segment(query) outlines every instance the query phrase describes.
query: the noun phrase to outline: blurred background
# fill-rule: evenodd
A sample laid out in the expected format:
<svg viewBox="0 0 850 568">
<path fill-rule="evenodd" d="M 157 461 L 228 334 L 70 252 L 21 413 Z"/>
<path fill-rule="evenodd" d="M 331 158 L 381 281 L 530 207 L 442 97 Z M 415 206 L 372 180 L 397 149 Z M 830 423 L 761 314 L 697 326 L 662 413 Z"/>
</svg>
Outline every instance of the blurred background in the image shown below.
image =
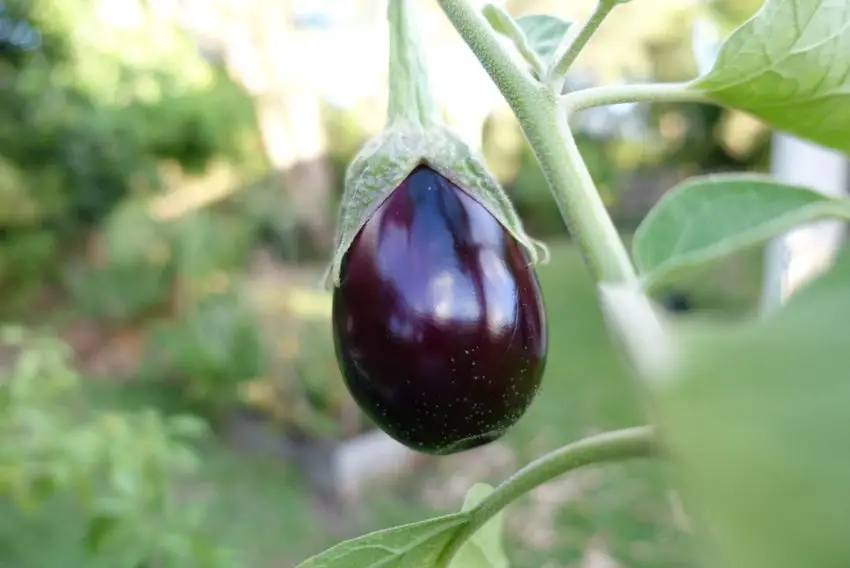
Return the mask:
<svg viewBox="0 0 850 568">
<path fill-rule="evenodd" d="M 384 0 L 0 0 L 0 321 L 5 326 L 0 361 L 0 565 L 21 568 L 200 566 L 288 567 L 344 537 L 456 509 L 473 481 L 497 483 L 532 457 L 594 431 L 644 422 L 642 409 L 603 328 L 591 283 L 517 125 L 498 92 L 433 2 L 418 2 L 435 92 L 452 127 L 482 151 L 511 196 L 531 234 L 552 246 L 552 263 L 539 269 L 551 324 L 551 351 L 542 393 L 523 420 L 502 441 L 445 459 L 413 455 L 379 435 L 353 404 L 339 377 L 331 340 L 329 296 L 317 285 L 331 244 L 345 166 L 365 140 L 379 131 L 385 118 L 387 49 Z M 546 484 L 507 513 L 506 544 L 516 568 L 688 567 L 689 541 L 662 464 L 637 463 L 589 470 Z M 581 150 L 625 239 L 666 190 L 690 175 L 730 170 L 765 171 L 770 167 L 770 131 L 746 114 L 695 105 L 624 105 L 587 111 L 575 120 Z M 615 10 L 568 78 L 572 88 L 629 81 L 683 81 L 698 73 L 692 47 L 695 28 L 727 33 L 757 9 L 762 0 L 636 0 Z M 761 250 L 679 284 L 673 306 L 734 316 L 753 310 L 760 287 Z M 514 15 L 543 11 L 581 21 L 593 7 L 593 0 L 510 0 L 500 3 Z"/>
</svg>

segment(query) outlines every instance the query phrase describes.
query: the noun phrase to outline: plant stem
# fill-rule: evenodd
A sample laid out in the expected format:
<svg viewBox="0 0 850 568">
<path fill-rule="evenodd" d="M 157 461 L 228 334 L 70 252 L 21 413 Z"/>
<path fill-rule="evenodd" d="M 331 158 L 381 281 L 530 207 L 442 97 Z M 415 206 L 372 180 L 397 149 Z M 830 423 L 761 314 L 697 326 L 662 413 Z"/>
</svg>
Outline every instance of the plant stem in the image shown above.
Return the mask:
<svg viewBox="0 0 850 568">
<path fill-rule="evenodd" d="M 421 54 L 421 43 L 413 14 L 410 0 L 389 0 L 387 13 L 390 33 L 389 46 L 389 84 L 388 123 L 401 119 L 424 125 L 431 124 L 437 121 L 439 115 L 438 108 L 431 94 L 427 67 Z"/>
<path fill-rule="evenodd" d="M 556 51 L 556 58 L 548 73 L 547 82 L 550 88 L 557 94 L 561 93 L 567 72 L 579 54 L 595 33 L 603 21 L 613 9 L 618 2 L 614 0 L 599 0 L 593 12 L 585 23 L 581 26 L 573 25 L 569 29 Z"/>
<path fill-rule="evenodd" d="M 500 90 L 514 113 L 537 158 L 567 227 L 578 242 L 583 255 L 596 280 L 611 283 L 633 282 L 636 278 L 629 256 L 609 215 L 581 156 L 569 128 L 565 114 L 559 107 L 557 98 L 552 92 L 532 79 L 525 70 L 519 67 L 506 51 L 483 16 L 465 0 L 437 0 L 448 18 Z"/>
<path fill-rule="evenodd" d="M 558 108 L 556 101 L 552 100 L 541 109 L 547 113 L 547 120 L 522 124 L 537 157 L 567 227 L 578 243 L 583 256 L 596 280 L 605 283 L 629 283 L 637 281 L 637 277 L 628 253 L 612 220 L 598 192 L 569 127 L 567 115 Z"/>
<path fill-rule="evenodd" d="M 704 93 L 686 83 L 641 84 L 593 87 L 569 93 L 561 96 L 559 100 L 562 108 L 569 115 L 581 110 L 602 106 L 626 103 L 653 102 L 710 102 Z"/>
<path fill-rule="evenodd" d="M 651 457 L 657 454 L 653 428 L 648 425 L 609 432 L 590 437 L 562 447 L 530 463 L 501 484 L 482 502 L 470 511 L 470 519 L 448 545 L 441 555 L 438 566 L 447 566 L 452 557 L 467 539 L 495 515 L 512 502 L 536 487 L 570 471 L 589 465 L 626 459 Z"/>
<path fill-rule="evenodd" d="M 525 120 L 538 119 L 533 112 L 534 103 L 541 99 L 543 89 L 526 71 L 516 64 L 514 58 L 497 37 L 482 13 L 473 8 L 466 0 L 436 0 L 447 17 L 499 89 L 509 105 L 522 123 L 521 113 Z"/>
</svg>

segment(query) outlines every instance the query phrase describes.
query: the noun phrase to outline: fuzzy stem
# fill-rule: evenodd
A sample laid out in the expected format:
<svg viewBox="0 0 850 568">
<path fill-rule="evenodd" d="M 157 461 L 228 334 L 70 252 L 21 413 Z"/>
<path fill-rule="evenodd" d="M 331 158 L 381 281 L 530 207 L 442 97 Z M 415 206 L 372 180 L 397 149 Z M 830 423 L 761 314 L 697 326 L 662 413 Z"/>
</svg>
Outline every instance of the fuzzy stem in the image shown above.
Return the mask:
<svg viewBox="0 0 850 568">
<path fill-rule="evenodd" d="M 530 74 L 516 63 L 515 59 L 496 35 L 482 13 L 476 10 L 464 0 L 437 0 L 447 17 L 499 89 L 511 108 L 521 121 L 540 119 L 536 116 L 531 116 L 536 102 L 542 100 L 545 91 L 540 84 L 533 80 Z"/>
<path fill-rule="evenodd" d="M 635 282 L 636 276 L 627 251 L 601 199 L 568 126 L 564 113 L 559 107 L 557 98 L 549 89 L 533 80 L 528 73 L 517 65 L 507 52 L 484 17 L 464 0 L 437 0 L 448 18 L 500 90 L 516 116 L 525 135 L 536 156 L 566 224 L 571 233 L 578 242 L 583 255 L 596 280 L 611 283 Z"/>
<path fill-rule="evenodd" d="M 589 41 L 604 20 L 617 4 L 617 0 L 599 0 L 593 12 L 585 23 L 581 26 L 573 25 L 569 29 L 555 53 L 555 59 L 548 73 L 547 82 L 551 89 L 558 94 L 562 92 L 566 74 L 582 50 Z"/>
<path fill-rule="evenodd" d="M 411 0 L 389 0 L 388 6 L 389 38 L 389 84 L 388 123 L 404 120 L 423 125 L 433 124 L 438 121 L 439 113 L 437 105 L 431 94 L 427 67 L 422 56 L 422 46 L 412 9 Z"/>
<path fill-rule="evenodd" d="M 581 110 L 595 107 L 626 103 L 657 102 L 710 102 L 704 93 L 693 87 L 690 82 L 677 83 L 641 84 L 592 87 L 560 96 L 560 103 L 565 112 L 569 115 Z"/>
<path fill-rule="evenodd" d="M 548 107 L 549 120 L 523 126 L 530 140 L 539 140 L 533 146 L 545 177 L 551 189 L 562 216 L 573 237 L 578 241 L 583 257 L 599 283 L 632 283 L 638 280 L 628 253 L 616 228 L 597 190 L 591 175 L 581 155 L 574 136 L 569 127 L 567 115 L 558 109 L 556 101 L 552 101 Z"/>
</svg>

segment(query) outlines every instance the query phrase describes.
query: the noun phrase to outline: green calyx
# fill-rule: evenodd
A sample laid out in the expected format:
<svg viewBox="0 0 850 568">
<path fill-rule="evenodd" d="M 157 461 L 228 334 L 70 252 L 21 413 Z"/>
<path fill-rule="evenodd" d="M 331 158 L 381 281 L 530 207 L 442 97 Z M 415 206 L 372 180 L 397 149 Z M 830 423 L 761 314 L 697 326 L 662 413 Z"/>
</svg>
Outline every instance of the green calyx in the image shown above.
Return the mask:
<svg viewBox="0 0 850 568">
<path fill-rule="evenodd" d="M 546 246 L 527 235 L 513 206 L 500 184 L 487 169 L 481 156 L 440 122 L 437 104 L 431 95 L 426 68 L 409 0 L 389 0 L 388 12 L 390 39 L 389 78 L 390 87 L 387 125 L 382 133 L 367 142 L 348 166 L 340 210 L 333 259 L 325 275 L 325 287 L 332 288 L 339 285 L 342 260 L 357 234 L 380 206 L 417 166 L 424 165 L 436 171 L 462 189 L 488 210 L 526 251 L 532 263 L 548 259 Z"/>
<path fill-rule="evenodd" d="M 448 179 L 475 199 L 496 218 L 526 251 L 532 264 L 548 260 L 548 250 L 544 244 L 531 238 L 525 231 L 521 221 L 503 188 L 487 169 L 481 156 L 445 126 L 435 124 L 426 128 L 416 124 L 397 122 L 388 127 L 379 135 L 367 142 L 348 167 L 342 199 L 333 258 L 325 277 L 325 286 L 331 288 L 339 285 L 342 260 L 360 230 L 380 206 L 417 166 L 426 165 Z"/>
</svg>

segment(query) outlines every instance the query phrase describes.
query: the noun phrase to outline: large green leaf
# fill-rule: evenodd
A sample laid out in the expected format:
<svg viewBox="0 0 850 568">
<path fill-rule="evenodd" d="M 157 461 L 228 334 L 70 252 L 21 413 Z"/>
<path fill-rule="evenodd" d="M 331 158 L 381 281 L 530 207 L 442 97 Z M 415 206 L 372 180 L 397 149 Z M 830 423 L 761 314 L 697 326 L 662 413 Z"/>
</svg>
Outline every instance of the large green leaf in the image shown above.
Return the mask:
<svg viewBox="0 0 850 568">
<path fill-rule="evenodd" d="M 714 175 L 690 179 L 669 192 L 649 213 L 636 231 L 632 245 L 634 260 L 650 289 L 694 267 L 720 259 L 733 253 L 765 242 L 801 224 L 829 217 L 850 219 L 850 201 L 830 197 L 809 189 L 781 184 L 766 177 L 751 175 Z"/>
<path fill-rule="evenodd" d="M 850 332 L 850 255 L 845 251 L 831 271 L 799 292 L 786 307 L 765 318 L 744 324 L 717 326 L 690 326 L 675 330 L 684 350 L 677 374 L 652 383 L 663 441 L 678 477 L 685 505 L 704 545 L 702 565 L 711 568 L 842 568 L 850 565 L 850 482 Z"/>
<path fill-rule="evenodd" d="M 508 568 L 509 564 L 501 542 L 501 537 L 504 520 L 504 512 L 499 512 L 470 537 L 457 552 L 450 563 L 448 568 Z M 477 506 L 493 492 L 493 487 L 483 483 L 477 483 L 471 487 L 466 496 L 462 510 L 468 511 Z"/>
<path fill-rule="evenodd" d="M 345 541 L 303 562 L 298 568 L 427 568 L 435 565 L 440 554 L 451 539 L 467 520 L 465 512 L 453 514 L 375 532 L 351 540 Z"/>
<path fill-rule="evenodd" d="M 494 491 L 488 484 L 479 483 L 472 486 L 467 495 L 461 512 L 375 532 L 339 544 L 303 562 L 298 568 L 426 568 L 443 565 L 441 556 L 449 544 L 461 531 L 469 520 L 469 511 L 479 505 Z M 501 534 L 503 523 L 503 513 L 499 512 L 489 520 L 465 541 L 449 563 L 450 568 L 508 568 L 508 561 L 501 544 Z"/>
<path fill-rule="evenodd" d="M 719 103 L 750 112 L 772 126 L 846 152 L 850 152 L 850 62 L 850 5 L 844 0 L 767 0 L 762 9 L 751 19 L 735 31 L 722 46 L 713 69 L 693 84 Z"/>
</svg>

